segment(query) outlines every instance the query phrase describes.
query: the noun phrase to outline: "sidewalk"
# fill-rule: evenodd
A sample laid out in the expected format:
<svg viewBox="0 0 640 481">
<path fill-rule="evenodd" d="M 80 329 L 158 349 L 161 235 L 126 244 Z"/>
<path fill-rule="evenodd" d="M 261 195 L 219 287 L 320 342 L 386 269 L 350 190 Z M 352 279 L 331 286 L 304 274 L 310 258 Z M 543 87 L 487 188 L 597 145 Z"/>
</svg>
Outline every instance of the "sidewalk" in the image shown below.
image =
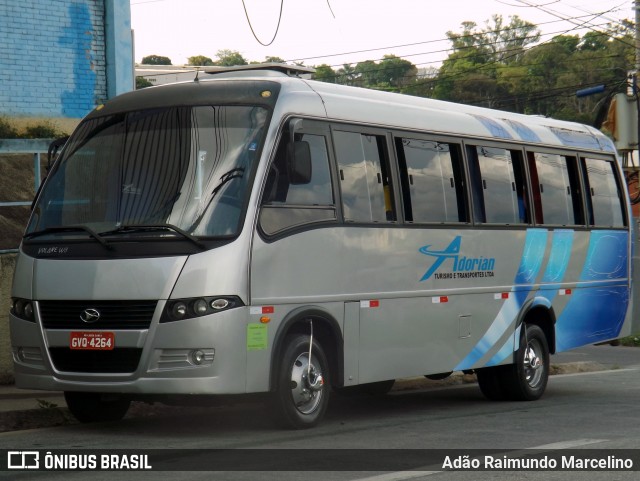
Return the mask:
<svg viewBox="0 0 640 481">
<path fill-rule="evenodd" d="M 27 390 L 19 389 L 12 385 L 0 385 L 0 413 L 12 411 L 22 411 L 36 409 L 44 409 L 51 407 L 66 407 L 64 397 L 62 392 Z"/>
</svg>

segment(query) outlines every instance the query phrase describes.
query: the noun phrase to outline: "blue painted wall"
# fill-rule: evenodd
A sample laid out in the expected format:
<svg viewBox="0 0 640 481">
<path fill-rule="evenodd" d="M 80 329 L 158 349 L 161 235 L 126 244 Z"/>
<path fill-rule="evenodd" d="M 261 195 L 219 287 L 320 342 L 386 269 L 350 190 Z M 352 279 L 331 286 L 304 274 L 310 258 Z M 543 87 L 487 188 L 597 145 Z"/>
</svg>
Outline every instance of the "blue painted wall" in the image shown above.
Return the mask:
<svg viewBox="0 0 640 481">
<path fill-rule="evenodd" d="M 129 0 L 0 0 L 0 115 L 78 118 L 83 116 L 112 95 L 132 89 L 133 79 Z M 106 45 L 110 38 L 120 39 L 116 47 Z M 115 48 L 108 59 L 107 50 Z"/>
</svg>

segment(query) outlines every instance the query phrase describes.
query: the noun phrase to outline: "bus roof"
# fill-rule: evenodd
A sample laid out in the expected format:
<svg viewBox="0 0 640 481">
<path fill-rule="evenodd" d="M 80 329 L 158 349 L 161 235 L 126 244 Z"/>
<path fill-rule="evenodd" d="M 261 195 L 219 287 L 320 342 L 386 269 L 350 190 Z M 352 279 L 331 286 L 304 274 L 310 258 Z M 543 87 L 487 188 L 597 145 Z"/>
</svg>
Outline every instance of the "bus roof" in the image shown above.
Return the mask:
<svg viewBox="0 0 640 481">
<path fill-rule="evenodd" d="M 412 130 L 444 135 L 476 137 L 615 153 L 615 147 L 612 141 L 596 128 L 582 124 L 473 106 L 438 100 L 304 79 L 296 76 L 300 73 L 308 73 L 309 69 L 299 72 L 295 69 L 273 68 L 260 64 L 258 68 L 222 69 L 195 81 L 153 87 L 123 95 L 127 99 L 124 103 L 135 108 L 136 100 L 147 97 L 139 106 L 149 107 L 150 103 L 157 102 L 156 107 L 188 103 L 201 102 L 211 94 L 223 83 L 227 90 L 232 83 L 252 82 L 256 85 L 279 84 L 278 109 L 282 115 L 296 115 L 322 117 L 339 122 L 351 122 L 403 130 Z M 115 107 L 114 102 L 122 108 L 124 104 L 115 99 L 107 103 L 107 107 Z"/>
</svg>

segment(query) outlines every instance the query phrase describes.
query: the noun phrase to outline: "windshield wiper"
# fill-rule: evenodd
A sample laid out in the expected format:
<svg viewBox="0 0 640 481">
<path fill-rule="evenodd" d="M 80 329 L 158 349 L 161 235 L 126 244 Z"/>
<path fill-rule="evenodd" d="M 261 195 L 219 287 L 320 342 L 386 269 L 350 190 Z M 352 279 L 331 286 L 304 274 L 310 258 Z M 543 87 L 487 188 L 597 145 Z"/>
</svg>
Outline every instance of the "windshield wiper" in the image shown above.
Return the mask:
<svg viewBox="0 0 640 481">
<path fill-rule="evenodd" d="M 157 224 L 133 224 L 123 225 L 114 230 L 102 232 L 98 235 L 103 236 L 125 233 L 142 232 L 148 232 L 160 230 L 166 230 L 174 232 L 191 242 L 202 250 L 206 250 L 207 246 L 192 235 L 178 227 L 174 225 L 166 223 L 161 223 Z"/>
<path fill-rule="evenodd" d="M 193 230 L 202 220 L 204 216 L 212 202 L 215 197 L 224 185 L 233 179 L 238 178 L 242 178 L 244 174 L 245 168 L 243 167 L 238 167 L 229 170 L 220 177 L 220 181 L 212 191 L 206 204 L 203 209 L 201 213 L 191 225 L 190 230 Z"/>
<path fill-rule="evenodd" d="M 91 228 L 83 225 L 76 225 L 72 226 L 67 226 L 49 227 L 41 230 L 28 233 L 23 236 L 23 239 L 28 239 L 52 233 L 67 232 L 79 232 L 77 231 L 85 232 L 101 244 L 106 250 L 111 250 L 114 248 L 110 244 Z"/>
</svg>

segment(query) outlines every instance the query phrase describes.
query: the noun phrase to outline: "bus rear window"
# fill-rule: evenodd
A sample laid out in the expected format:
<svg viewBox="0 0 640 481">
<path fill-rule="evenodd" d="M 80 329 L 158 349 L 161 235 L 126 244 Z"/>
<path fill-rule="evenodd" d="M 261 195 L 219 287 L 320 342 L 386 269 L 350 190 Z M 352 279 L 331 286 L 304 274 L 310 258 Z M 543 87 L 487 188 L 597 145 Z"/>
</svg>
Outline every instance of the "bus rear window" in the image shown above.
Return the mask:
<svg viewBox="0 0 640 481">
<path fill-rule="evenodd" d="M 581 158 L 581 165 L 583 170 L 586 186 L 586 190 L 587 206 L 589 210 L 589 224 L 594 226 L 605 227 L 625 227 L 625 218 L 623 206 L 623 198 L 621 193 L 620 184 L 616 177 L 613 162 L 601 159 L 587 158 Z"/>
</svg>

